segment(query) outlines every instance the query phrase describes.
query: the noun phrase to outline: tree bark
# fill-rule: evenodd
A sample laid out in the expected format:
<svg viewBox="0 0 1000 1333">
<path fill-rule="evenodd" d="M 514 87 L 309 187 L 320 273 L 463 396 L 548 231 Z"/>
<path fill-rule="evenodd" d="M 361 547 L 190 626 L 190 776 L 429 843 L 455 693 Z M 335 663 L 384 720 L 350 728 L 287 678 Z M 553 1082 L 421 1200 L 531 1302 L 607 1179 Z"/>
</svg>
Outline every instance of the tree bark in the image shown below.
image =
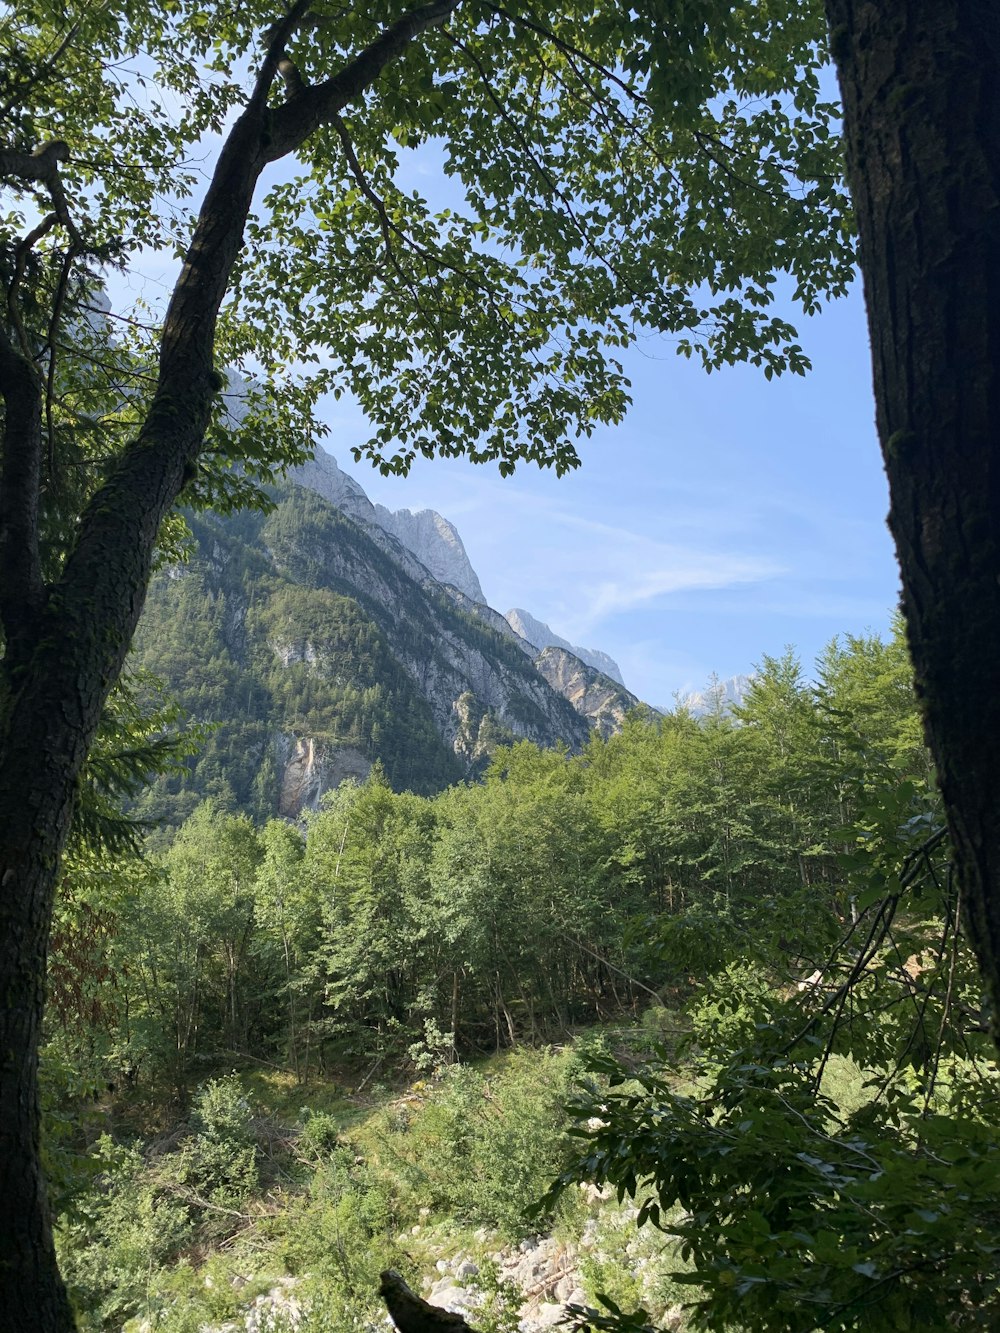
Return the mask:
<svg viewBox="0 0 1000 1333">
<path fill-rule="evenodd" d="M 994 1038 L 1000 1043 L 1000 500 L 1000 8 L 991 0 L 827 0 L 827 13 L 843 98 L 848 173 L 856 212 L 873 359 L 877 423 L 890 490 L 890 522 L 901 566 L 903 603 L 927 737 L 936 762 L 972 942 L 992 1009 Z"/>
<path fill-rule="evenodd" d="M 0 505 L 0 615 L 6 648 L 0 670 L 0 1052 L 0 1333 L 67 1333 L 76 1327 L 56 1260 L 39 1154 L 38 1058 L 48 940 L 59 860 L 70 827 L 76 786 L 108 694 L 122 667 L 143 604 L 160 525 L 178 496 L 201 449 L 218 383 L 212 366 L 216 323 L 237 257 L 257 180 L 266 163 L 292 151 L 373 83 L 413 40 L 448 17 L 459 0 L 434 0 L 403 15 L 334 76 L 315 87 L 298 89 L 279 107 L 267 103 L 288 36 L 309 2 L 298 0 L 284 21 L 274 27 L 252 96 L 222 148 L 165 320 L 157 385 L 147 417 L 136 439 L 81 517 L 77 541 L 57 584 L 45 590 L 40 585 L 37 520 L 41 400 L 37 375 L 4 333 L 0 339 L 0 391 L 5 403 Z M 0 172 L 36 171 L 39 158 L 0 153 Z M 49 154 L 53 171 L 61 147 Z"/>
</svg>

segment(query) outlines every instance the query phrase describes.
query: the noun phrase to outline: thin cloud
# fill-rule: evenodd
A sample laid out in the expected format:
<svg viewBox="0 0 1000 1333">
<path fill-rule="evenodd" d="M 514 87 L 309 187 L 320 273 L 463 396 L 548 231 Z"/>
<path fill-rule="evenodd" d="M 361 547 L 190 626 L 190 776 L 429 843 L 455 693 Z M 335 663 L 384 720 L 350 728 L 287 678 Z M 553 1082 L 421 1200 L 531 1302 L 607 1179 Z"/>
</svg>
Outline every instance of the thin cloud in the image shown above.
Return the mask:
<svg viewBox="0 0 1000 1333">
<path fill-rule="evenodd" d="M 775 562 L 761 558 L 708 553 L 677 547 L 660 548 L 660 564 L 655 567 L 621 571 L 616 577 L 602 579 L 592 590 L 581 589 L 587 599 L 570 618 L 569 630 L 571 637 L 589 634 L 610 616 L 648 606 L 664 596 L 696 590 L 715 590 L 762 582 L 779 576 L 786 571 Z"/>
</svg>

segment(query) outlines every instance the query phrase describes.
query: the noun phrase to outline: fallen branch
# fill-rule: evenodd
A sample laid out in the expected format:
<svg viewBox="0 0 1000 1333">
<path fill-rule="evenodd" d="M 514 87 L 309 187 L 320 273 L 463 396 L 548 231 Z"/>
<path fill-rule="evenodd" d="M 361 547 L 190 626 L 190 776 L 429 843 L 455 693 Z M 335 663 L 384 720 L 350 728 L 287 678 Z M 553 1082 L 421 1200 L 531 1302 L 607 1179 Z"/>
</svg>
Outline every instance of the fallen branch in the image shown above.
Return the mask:
<svg viewBox="0 0 1000 1333">
<path fill-rule="evenodd" d="M 479 1333 L 459 1314 L 439 1308 L 422 1299 L 411 1290 L 399 1273 L 394 1270 L 384 1270 L 380 1278 L 380 1294 L 399 1333 Z"/>
</svg>

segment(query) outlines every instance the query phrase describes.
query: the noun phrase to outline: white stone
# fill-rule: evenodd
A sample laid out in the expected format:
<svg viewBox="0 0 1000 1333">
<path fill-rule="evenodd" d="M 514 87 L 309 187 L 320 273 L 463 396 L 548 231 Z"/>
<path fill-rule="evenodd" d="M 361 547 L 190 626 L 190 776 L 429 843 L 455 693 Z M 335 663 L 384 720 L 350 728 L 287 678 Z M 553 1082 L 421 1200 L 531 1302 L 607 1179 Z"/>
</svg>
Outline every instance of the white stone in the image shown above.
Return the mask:
<svg viewBox="0 0 1000 1333">
<path fill-rule="evenodd" d="M 537 1307 L 527 1319 L 532 1329 L 544 1329 L 551 1328 L 562 1320 L 566 1312 L 565 1305 L 561 1303 L 546 1303 Z"/>
</svg>

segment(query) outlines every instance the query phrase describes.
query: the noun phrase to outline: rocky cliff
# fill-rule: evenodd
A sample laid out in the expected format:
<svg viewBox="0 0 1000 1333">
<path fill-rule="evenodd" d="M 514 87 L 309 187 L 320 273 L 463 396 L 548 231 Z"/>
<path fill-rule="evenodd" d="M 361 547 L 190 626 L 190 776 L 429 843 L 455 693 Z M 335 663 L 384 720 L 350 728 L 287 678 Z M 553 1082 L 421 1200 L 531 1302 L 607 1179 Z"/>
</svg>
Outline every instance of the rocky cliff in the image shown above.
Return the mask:
<svg viewBox="0 0 1000 1333">
<path fill-rule="evenodd" d="M 536 668 L 554 690 L 568 700 L 596 731 L 606 738 L 620 730 L 629 711 L 642 706 L 640 701 L 616 681 L 562 648 L 549 645 L 535 659 Z"/>
<path fill-rule="evenodd" d="M 484 603 L 486 599 L 457 530 L 448 520 L 430 509 L 414 513 L 408 510 L 392 511 L 381 505 L 373 505 L 360 485 L 340 469 L 335 458 L 318 448 L 314 458 L 290 474 L 290 479 L 297 484 L 312 490 L 365 529 L 376 542 L 398 558 L 419 581 L 424 570 L 438 583 L 453 585 L 476 603 Z M 385 533 L 417 561 L 418 567 L 380 539 L 380 533 Z"/>
<path fill-rule="evenodd" d="M 561 648 L 589 666 L 609 677 L 624 688 L 624 683 L 618 664 L 609 655 L 594 649 L 589 649 L 574 645 L 552 631 L 548 625 L 538 620 L 528 612 L 518 607 L 506 612 L 506 619 L 515 633 L 539 650 L 551 647 Z"/>
<path fill-rule="evenodd" d="M 429 792 L 480 771 L 497 743 L 523 738 L 547 747 L 561 742 L 577 750 L 590 735 L 590 723 L 535 666 L 506 621 L 450 585 L 441 584 L 383 528 L 354 521 L 311 490 L 292 485 L 277 492 L 273 513 L 190 519 L 197 546 L 189 563 L 162 571 L 154 581 L 136 643 L 137 660 L 159 678 L 195 721 L 212 727 L 204 747 L 185 773 L 155 783 L 145 813 L 173 821 L 184 817 L 200 797 L 213 794 L 264 819 L 276 813 L 291 817 L 316 806 L 323 793 L 347 777 L 362 778 L 378 759 L 395 787 Z M 347 487 L 348 503 L 359 503 Z"/>
</svg>

